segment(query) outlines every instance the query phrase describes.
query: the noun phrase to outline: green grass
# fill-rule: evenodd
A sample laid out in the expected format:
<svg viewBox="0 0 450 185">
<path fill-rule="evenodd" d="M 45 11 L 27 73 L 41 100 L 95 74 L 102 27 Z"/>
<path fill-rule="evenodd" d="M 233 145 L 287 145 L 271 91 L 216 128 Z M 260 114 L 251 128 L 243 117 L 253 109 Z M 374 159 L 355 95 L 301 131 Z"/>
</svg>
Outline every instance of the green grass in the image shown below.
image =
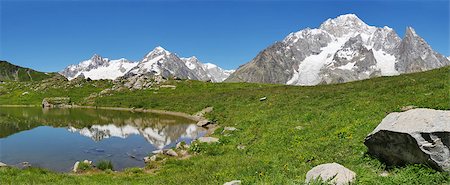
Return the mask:
<svg viewBox="0 0 450 185">
<path fill-rule="evenodd" d="M 96 168 L 98 168 L 98 169 L 103 171 L 108 170 L 114 170 L 114 168 L 112 162 L 108 160 L 102 160 L 96 163 Z"/>
<path fill-rule="evenodd" d="M 304 182 L 306 172 L 315 166 L 323 163 L 338 162 L 357 173 L 357 184 L 450 184 L 450 173 L 439 172 L 424 166 L 416 165 L 388 168 L 382 163 L 366 154 L 367 149 L 363 143 L 365 136 L 373 130 L 387 114 L 409 105 L 437 109 L 450 110 L 450 67 L 430 71 L 391 77 L 384 77 L 344 84 L 309 87 L 239 83 L 206 83 L 194 81 L 169 82 L 177 86 L 176 89 L 126 91 L 95 98 L 90 104 L 99 106 L 140 107 L 194 113 L 208 106 L 214 106 L 214 111 L 208 117 L 216 121 L 222 126 L 232 126 L 238 128 L 228 136 L 221 135 L 221 128 L 213 135 L 220 138 L 220 144 L 200 145 L 193 149 L 200 154 L 186 160 L 169 160 L 155 173 L 149 174 L 136 170 L 129 170 L 125 173 L 80 175 L 60 174 L 38 169 L 21 170 L 13 169 L 0 169 L 0 181 L 9 184 L 45 184 L 50 183 L 69 184 L 219 184 L 236 179 L 242 180 L 243 184 L 300 184 Z M 110 86 L 107 82 L 92 82 L 80 87 L 70 89 L 50 89 L 40 92 L 30 92 L 30 98 L 20 95 L 26 90 L 26 83 L 17 83 L 21 86 L 6 94 L 5 89 L 10 89 L 12 85 L 7 83 L 0 93 L 0 104 L 39 104 L 45 95 L 68 96 L 77 104 L 85 104 L 84 97 Z M 387 170 L 390 176 L 384 177 L 379 175 Z M 242 150 L 237 149 L 238 145 L 247 146 Z M 258 101 L 262 97 L 267 97 L 267 101 Z M 296 129 L 299 125 L 303 129 Z"/>
</svg>

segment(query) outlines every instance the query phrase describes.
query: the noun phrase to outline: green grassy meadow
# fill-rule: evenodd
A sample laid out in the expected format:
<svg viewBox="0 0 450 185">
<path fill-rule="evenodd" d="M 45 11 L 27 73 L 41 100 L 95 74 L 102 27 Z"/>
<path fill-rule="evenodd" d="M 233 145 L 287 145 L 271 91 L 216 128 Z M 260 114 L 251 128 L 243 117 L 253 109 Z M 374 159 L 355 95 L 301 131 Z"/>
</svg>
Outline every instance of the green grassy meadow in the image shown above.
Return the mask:
<svg viewBox="0 0 450 185">
<path fill-rule="evenodd" d="M 382 77 L 350 83 L 309 87 L 243 83 L 210 83 L 195 81 L 169 81 L 168 84 L 176 85 L 176 89 L 166 88 L 131 91 L 127 90 L 100 96 L 87 97 L 113 85 L 107 81 L 82 82 L 82 85 L 60 88 L 49 87 L 38 91 L 33 90 L 40 82 L 12 82 L 0 85 L 0 104 L 30 104 L 39 105 L 44 97 L 63 96 L 70 97 L 75 104 L 100 106 L 145 108 L 184 112 L 192 114 L 208 106 L 214 106 L 214 111 L 206 116 L 222 126 L 212 135 L 221 139 L 219 144 L 200 144 L 196 150 L 199 154 L 185 160 L 169 159 L 153 173 L 146 173 L 138 169 L 130 169 L 120 173 L 104 172 L 84 174 L 62 174 L 34 168 L 23 170 L 11 168 L 0 168 L 0 184 L 221 184 L 233 180 L 241 180 L 243 184 L 303 184 L 307 171 L 320 164 L 334 162 L 340 163 L 357 174 L 356 184 L 450 184 L 450 174 L 436 171 L 425 166 L 413 165 L 394 167 L 387 167 L 382 163 L 366 154 L 367 148 L 363 143 L 365 136 L 373 130 L 389 112 L 399 111 L 404 106 L 413 105 L 418 107 L 450 110 L 450 66 L 432 71 L 389 77 Z M 226 135 L 221 133 L 223 126 L 232 126 L 239 129 Z M 388 176 L 379 176 L 385 171 L 389 172 Z M 267 97 L 267 101 L 258 101 L 262 97 Z M 242 150 L 238 149 L 239 144 L 246 147 Z"/>
</svg>

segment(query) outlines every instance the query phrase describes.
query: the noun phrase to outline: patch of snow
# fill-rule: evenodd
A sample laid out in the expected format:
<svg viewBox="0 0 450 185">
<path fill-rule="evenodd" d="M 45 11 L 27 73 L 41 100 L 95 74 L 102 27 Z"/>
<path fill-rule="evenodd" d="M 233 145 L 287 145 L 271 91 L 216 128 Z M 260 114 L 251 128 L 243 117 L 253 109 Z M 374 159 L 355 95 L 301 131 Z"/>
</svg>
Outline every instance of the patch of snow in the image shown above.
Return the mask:
<svg viewBox="0 0 450 185">
<path fill-rule="evenodd" d="M 285 84 L 292 85 L 303 85 L 307 86 L 312 85 L 316 85 L 321 82 L 321 78 L 319 74 L 322 67 L 332 62 L 333 57 L 332 57 L 335 52 L 341 48 L 345 43 L 348 40 L 349 35 L 335 39 L 325 47 L 323 47 L 318 55 L 312 55 L 307 57 L 299 64 L 298 71 L 294 72 L 293 77 Z"/>
<path fill-rule="evenodd" d="M 399 75 L 399 73 L 395 68 L 395 63 L 397 62 L 395 56 L 388 54 L 381 50 L 373 50 L 374 56 L 377 62 L 376 65 L 377 68 L 381 70 L 381 75 L 384 76 L 390 76 Z"/>
</svg>

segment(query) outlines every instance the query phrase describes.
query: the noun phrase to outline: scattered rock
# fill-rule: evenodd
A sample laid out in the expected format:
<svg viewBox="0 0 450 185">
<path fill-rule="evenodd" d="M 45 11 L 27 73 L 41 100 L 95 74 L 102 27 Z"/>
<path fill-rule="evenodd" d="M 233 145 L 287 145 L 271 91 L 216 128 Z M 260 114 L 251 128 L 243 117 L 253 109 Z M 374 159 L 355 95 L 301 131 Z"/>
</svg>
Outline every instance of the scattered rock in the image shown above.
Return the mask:
<svg viewBox="0 0 450 185">
<path fill-rule="evenodd" d="M 237 149 L 242 150 L 246 148 L 247 147 L 243 145 L 239 145 L 238 144 Z"/>
<path fill-rule="evenodd" d="M 213 107 L 208 107 L 204 108 L 204 109 L 200 111 L 195 114 L 194 115 L 194 116 L 198 117 L 202 117 L 206 116 L 204 115 L 213 111 Z"/>
<path fill-rule="evenodd" d="M 146 163 L 150 162 L 150 157 L 147 156 L 143 158 L 144 162 Z"/>
<path fill-rule="evenodd" d="M 174 89 L 177 87 L 174 85 L 161 85 L 160 88 L 169 88 Z"/>
<path fill-rule="evenodd" d="M 3 167 L 7 167 L 9 166 L 4 163 L 0 162 L 0 168 Z"/>
<path fill-rule="evenodd" d="M 202 143 L 215 143 L 219 142 L 219 139 L 218 138 L 210 137 L 201 137 L 197 139 L 199 140 L 198 141 Z"/>
<path fill-rule="evenodd" d="M 188 151 L 186 150 L 180 150 L 180 152 L 179 152 L 181 156 L 183 156 L 184 157 L 189 155 Z"/>
<path fill-rule="evenodd" d="M 156 150 L 151 152 L 154 154 L 163 154 L 164 153 L 163 150 Z"/>
<path fill-rule="evenodd" d="M 411 105 L 407 105 L 409 106 L 405 106 L 400 109 L 402 112 L 417 108 L 417 106 Z"/>
<path fill-rule="evenodd" d="M 418 164 L 425 164 L 437 170 L 444 171 L 450 171 L 450 111 L 427 109 L 414 109 L 398 113 L 398 112 L 387 115 L 371 134 L 367 136 L 364 143 L 368 148 L 368 153 L 378 158 L 389 165 L 399 165 L 415 163 Z"/>
<path fill-rule="evenodd" d="M 185 149 L 189 148 L 189 144 L 188 146 L 187 144 L 183 142 L 179 142 L 178 144 L 177 142 L 176 149 Z"/>
<path fill-rule="evenodd" d="M 144 162 L 147 163 L 154 161 L 158 160 L 157 159 L 157 155 L 153 155 L 149 157 L 149 156 L 144 157 Z"/>
<path fill-rule="evenodd" d="M 77 173 L 80 162 L 78 161 L 74 164 L 72 172 L 73 171 L 75 173 Z"/>
<path fill-rule="evenodd" d="M 303 126 L 296 126 L 295 129 L 298 130 L 303 130 L 304 129 Z"/>
<path fill-rule="evenodd" d="M 385 177 L 389 176 L 389 173 L 387 171 L 383 171 L 380 175 L 380 176 Z"/>
<path fill-rule="evenodd" d="M 263 97 L 259 99 L 259 101 L 263 101 L 267 100 L 267 97 Z"/>
<path fill-rule="evenodd" d="M 23 168 L 27 168 L 32 166 L 31 165 L 30 163 L 25 161 L 26 162 L 23 162 L 21 163 Z"/>
<path fill-rule="evenodd" d="M 222 185 L 241 185 L 241 181 L 239 180 L 232 180 L 234 181 L 227 182 Z"/>
<path fill-rule="evenodd" d="M 165 151 L 164 154 L 171 156 L 177 157 L 178 155 L 173 149 L 169 149 Z"/>
<path fill-rule="evenodd" d="M 201 119 L 198 123 L 197 121 L 197 126 L 201 127 L 205 127 L 210 124 L 212 123 L 208 120 L 204 119 L 202 121 Z"/>
<path fill-rule="evenodd" d="M 92 165 L 92 161 L 86 160 L 84 160 L 83 163 L 87 164 Z"/>
<path fill-rule="evenodd" d="M 150 157 L 150 161 L 156 161 L 158 156 L 157 155 L 153 155 Z"/>
<path fill-rule="evenodd" d="M 328 181 L 333 184 L 340 185 L 344 185 L 353 183 L 356 177 L 356 174 L 352 171 L 337 163 L 328 163 L 326 164 L 322 164 L 313 168 L 309 171 L 307 172 L 306 177 L 306 183 L 316 180 Z"/>
<path fill-rule="evenodd" d="M 234 127 L 224 127 L 224 131 L 233 131 L 238 130 Z"/>
</svg>

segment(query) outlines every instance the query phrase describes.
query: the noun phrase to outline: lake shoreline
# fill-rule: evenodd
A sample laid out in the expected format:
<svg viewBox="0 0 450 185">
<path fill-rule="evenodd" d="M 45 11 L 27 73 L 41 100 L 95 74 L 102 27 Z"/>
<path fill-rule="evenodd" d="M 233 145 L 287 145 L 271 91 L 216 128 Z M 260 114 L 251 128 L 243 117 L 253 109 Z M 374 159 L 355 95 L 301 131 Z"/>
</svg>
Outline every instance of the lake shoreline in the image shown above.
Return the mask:
<svg viewBox="0 0 450 185">
<path fill-rule="evenodd" d="M 192 115 L 187 113 L 163 110 L 155 109 L 134 108 L 113 107 L 92 106 L 91 106 L 70 105 L 64 107 L 58 108 L 61 109 L 80 108 L 85 109 L 93 109 L 112 110 L 125 111 L 138 112 L 151 113 L 168 115 L 172 116 L 176 116 L 186 118 L 197 122 L 205 119 L 207 118 Z M 38 105 L 0 105 L 0 107 L 41 107 Z M 55 109 L 53 108 L 47 108 L 50 109 Z"/>
</svg>

